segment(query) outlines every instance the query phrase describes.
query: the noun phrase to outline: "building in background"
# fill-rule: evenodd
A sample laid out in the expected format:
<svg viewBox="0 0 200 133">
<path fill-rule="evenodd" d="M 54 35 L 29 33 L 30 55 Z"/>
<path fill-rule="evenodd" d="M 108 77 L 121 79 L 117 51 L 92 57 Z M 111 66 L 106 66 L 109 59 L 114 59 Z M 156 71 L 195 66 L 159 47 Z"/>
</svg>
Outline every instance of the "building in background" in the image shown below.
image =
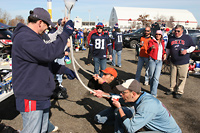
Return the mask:
<svg viewBox="0 0 200 133">
<path fill-rule="evenodd" d="M 90 29 L 94 27 L 95 27 L 95 22 L 91 21 L 82 21 L 82 18 L 76 17 L 74 20 L 74 27 L 78 29 L 84 29 L 85 28 Z"/>
<path fill-rule="evenodd" d="M 127 7 L 113 7 L 112 11 L 111 12 L 109 21 L 109 25 L 113 27 L 117 22 L 119 26 L 122 30 L 127 30 L 131 28 L 134 29 L 143 27 L 142 26 L 141 21 L 136 20 L 138 19 L 140 15 L 149 15 L 148 18 L 151 22 L 152 23 L 159 21 L 163 21 L 167 22 L 170 21 L 170 18 L 173 18 L 173 24 L 175 25 L 179 24 L 184 26 L 185 28 L 190 29 L 196 29 L 198 24 L 197 25 L 197 21 L 193 14 L 187 10 L 177 9 L 170 9 L 152 8 L 145 8 Z"/>
</svg>

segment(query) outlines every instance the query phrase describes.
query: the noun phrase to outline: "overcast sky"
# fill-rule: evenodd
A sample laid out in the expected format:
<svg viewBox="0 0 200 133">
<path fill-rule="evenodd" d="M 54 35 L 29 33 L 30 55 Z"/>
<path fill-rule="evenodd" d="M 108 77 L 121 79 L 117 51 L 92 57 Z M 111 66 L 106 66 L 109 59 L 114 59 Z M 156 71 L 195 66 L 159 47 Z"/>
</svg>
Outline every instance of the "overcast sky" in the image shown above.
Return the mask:
<svg viewBox="0 0 200 133">
<path fill-rule="evenodd" d="M 198 25 L 200 25 L 200 0 L 141 0 L 89 0 L 78 0 L 72 10 L 71 15 L 71 19 L 73 19 L 78 16 L 84 20 L 82 21 L 89 21 L 90 17 L 90 21 L 94 21 L 97 22 L 97 20 L 106 22 L 109 21 L 110 14 L 112 9 L 114 6 L 123 7 L 131 7 L 152 8 L 156 8 L 177 9 L 184 9 L 188 10 L 193 13 L 194 17 L 198 20 Z M 29 11 L 35 8 L 36 7 L 41 7 L 45 9 L 47 9 L 47 0 L 0 0 L 1 1 L 0 8 L 4 11 L 8 12 L 11 16 L 13 19 L 16 15 L 20 15 L 26 19 L 29 14 Z M 54 21 L 56 21 L 60 18 L 64 18 L 64 1 L 62 0 L 52 0 L 52 17 Z"/>
</svg>

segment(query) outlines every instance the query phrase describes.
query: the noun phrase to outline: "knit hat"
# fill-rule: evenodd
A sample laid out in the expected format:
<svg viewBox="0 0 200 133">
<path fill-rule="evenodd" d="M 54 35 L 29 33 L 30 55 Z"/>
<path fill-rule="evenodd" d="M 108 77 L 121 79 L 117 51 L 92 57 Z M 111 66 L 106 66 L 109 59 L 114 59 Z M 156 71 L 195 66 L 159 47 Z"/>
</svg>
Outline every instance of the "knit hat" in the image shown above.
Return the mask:
<svg viewBox="0 0 200 133">
<path fill-rule="evenodd" d="M 41 20 L 42 20 L 47 23 L 53 27 L 55 27 L 55 25 L 51 20 L 50 14 L 44 9 L 42 8 L 37 7 L 39 8 L 36 8 L 32 11 L 30 11 L 30 15 Z"/>
<path fill-rule="evenodd" d="M 162 31 L 161 30 L 157 30 L 156 33 L 157 34 L 161 34 L 162 36 Z"/>
<path fill-rule="evenodd" d="M 109 67 L 104 70 L 101 70 L 102 72 L 106 74 L 110 74 L 116 78 L 118 74 L 117 75 L 117 71 L 113 68 Z"/>
<path fill-rule="evenodd" d="M 114 29 L 118 29 L 118 24 L 117 22 L 114 26 Z"/>
<path fill-rule="evenodd" d="M 101 22 L 100 22 L 95 26 L 98 27 L 104 27 L 103 23 Z"/>
<path fill-rule="evenodd" d="M 137 80 L 133 79 L 129 79 L 127 80 L 122 84 L 115 87 L 121 92 L 125 91 L 126 90 L 135 91 L 133 92 L 140 93 L 141 91 L 141 86 L 139 82 Z"/>
</svg>

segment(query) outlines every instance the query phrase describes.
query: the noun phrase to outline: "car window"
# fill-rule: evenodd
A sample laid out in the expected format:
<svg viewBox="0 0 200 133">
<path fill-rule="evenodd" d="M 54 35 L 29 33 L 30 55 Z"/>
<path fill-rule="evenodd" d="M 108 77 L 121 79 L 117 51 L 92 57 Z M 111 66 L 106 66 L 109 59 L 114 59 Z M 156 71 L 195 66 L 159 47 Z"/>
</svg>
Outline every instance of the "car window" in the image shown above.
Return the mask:
<svg viewBox="0 0 200 133">
<path fill-rule="evenodd" d="M 200 30 L 188 30 L 189 35 L 190 34 L 195 33 L 200 33 Z"/>
<path fill-rule="evenodd" d="M 11 32 L 7 30 L 0 30 L 0 39 L 11 39 L 12 35 L 12 32 Z"/>
<path fill-rule="evenodd" d="M 141 28 L 135 31 L 135 33 L 141 34 L 139 33 L 144 33 L 145 28 Z"/>
</svg>

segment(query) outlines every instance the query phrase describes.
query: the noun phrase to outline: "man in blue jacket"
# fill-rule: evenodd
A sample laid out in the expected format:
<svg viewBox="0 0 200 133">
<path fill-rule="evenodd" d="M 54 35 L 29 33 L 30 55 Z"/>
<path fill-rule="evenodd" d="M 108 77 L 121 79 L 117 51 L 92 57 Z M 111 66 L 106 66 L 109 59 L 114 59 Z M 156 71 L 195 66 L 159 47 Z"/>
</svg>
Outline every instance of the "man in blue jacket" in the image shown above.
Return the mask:
<svg viewBox="0 0 200 133">
<path fill-rule="evenodd" d="M 66 74 L 68 78 L 73 79 L 76 77 L 73 71 L 65 67 L 53 62 L 57 58 L 63 56 L 65 46 L 70 35 L 72 35 L 74 28 L 73 22 L 70 20 L 64 25 L 63 32 L 57 36 L 57 40 L 47 45 L 42 39 L 41 35 L 45 32 L 49 25 L 54 26 L 54 25 L 51 21 L 50 16 L 48 12 L 42 8 L 36 8 L 30 12 L 28 19 L 29 22 L 27 26 L 21 23 L 18 24 L 14 32 L 12 40 L 13 41 L 12 54 L 12 60 L 13 84 L 14 92 L 16 99 L 16 106 L 17 110 L 21 113 L 23 120 L 23 128 L 22 133 L 34 133 L 47 132 L 48 122 L 49 118 L 50 98 L 55 88 L 54 75 L 55 73 Z"/>
<path fill-rule="evenodd" d="M 120 103 L 116 100 L 113 100 L 113 104 L 117 109 L 115 110 L 116 114 L 115 119 L 115 132 L 119 133 L 123 133 L 125 130 L 129 133 L 131 133 L 135 132 L 144 127 L 144 129 L 148 130 L 149 131 L 155 131 L 169 133 L 179 133 L 183 132 L 181 130 L 172 116 L 163 103 L 151 95 L 145 92 L 142 92 L 140 83 L 136 80 L 132 79 L 129 79 L 124 83 L 115 87 L 121 92 L 120 94 L 126 103 L 130 102 L 133 103 L 133 107 L 122 107 Z M 135 108 L 135 112 L 134 113 L 133 108 Z"/>
</svg>

